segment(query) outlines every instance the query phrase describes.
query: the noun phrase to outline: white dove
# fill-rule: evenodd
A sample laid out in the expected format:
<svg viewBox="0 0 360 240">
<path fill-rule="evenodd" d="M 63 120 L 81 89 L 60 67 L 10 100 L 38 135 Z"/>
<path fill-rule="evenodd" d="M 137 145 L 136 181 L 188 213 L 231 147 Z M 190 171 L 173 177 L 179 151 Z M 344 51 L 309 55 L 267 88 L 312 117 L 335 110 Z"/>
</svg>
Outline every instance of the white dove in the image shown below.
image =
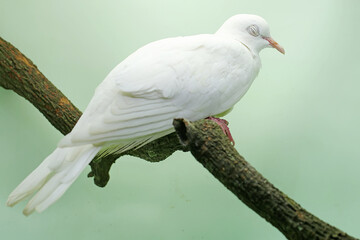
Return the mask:
<svg viewBox="0 0 360 240">
<path fill-rule="evenodd" d="M 105 155 L 114 152 L 121 152 L 134 148 L 139 148 L 147 143 L 175 131 L 172 125 L 173 118 L 183 118 L 193 121 L 209 117 L 216 120 L 215 116 L 222 116 L 228 113 L 246 92 L 257 75 L 261 66 L 259 52 L 265 47 L 273 47 L 284 54 L 284 49 L 271 38 L 267 22 L 259 16 L 244 14 L 239 14 L 232 17 L 225 22 L 215 34 L 204 34 L 191 36 L 168 38 L 150 43 L 139 49 L 115 67 L 97 88 L 91 101 L 72 131 L 61 140 L 57 147 L 10 195 L 7 202 L 7 206 L 12 206 L 36 192 L 23 211 L 24 215 L 29 215 L 35 210 L 39 212 L 43 211 L 60 198 L 94 157 L 98 153 Z M 216 121 L 221 124 L 221 120 Z"/>
</svg>

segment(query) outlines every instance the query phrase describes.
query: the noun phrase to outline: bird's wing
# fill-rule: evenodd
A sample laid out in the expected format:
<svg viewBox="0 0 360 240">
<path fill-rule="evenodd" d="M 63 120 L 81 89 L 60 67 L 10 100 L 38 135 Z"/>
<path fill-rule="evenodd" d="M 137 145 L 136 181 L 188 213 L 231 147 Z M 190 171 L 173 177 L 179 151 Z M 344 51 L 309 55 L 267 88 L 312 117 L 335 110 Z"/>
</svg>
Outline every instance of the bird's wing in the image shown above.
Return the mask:
<svg viewBox="0 0 360 240">
<path fill-rule="evenodd" d="M 232 99 L 238 95 L 242 96 L 245 91 L 240 78 L 240 85 L 227 84 L 229 72 L 235 76 L 242 75 L 249 67 L 238 68 L 240 58 L 240 65 L 249 66 L 248 62 L 240 57 L 245 54 L 250 55 L 240 43 L 234 41 L 226 43 L 221 39 L 216 38 L 211 35 L 198 35 L 194 36 L 165 39 L 151 43 L 139 49 L 118 65 L 114 69 L 98 87 L 93 98 L 79 121 L 71 132 L 59 143 L 59 147 L 88 144 L 100 144 L 112 142 L 118 145 L 135 147 L 144 143 L 145 139 L 153 140 L 173 131 L 172 120 L 179 117 L 195 120 L 224 112 L 233 106 L 236 101 Z"/>
<path fill-rule="evenodd" d="M 201 40 L 196 43 L 181 44 L 181 38 L 174 38 L 158 41 L 150 44 L 140 49 L 131 55 L 111 71 L 104 81 L 100 84 L 87 108 L 71 133 L 64 137 L 62 141 L 59 143 L 59 147 L 88 144 L 99 144 L 111 141 L 125 145 L 134 142 L 138 142 L 138 145 L 143 143 L 145 138 L 152 139 L 155 137 L 150 135 L 157 133 L 161 136 L 172 131 L 172 120 L 180 115 L 179 114 L 184 109 L 182 103 L 186 102 L 178 99 L 179 92 L 183 91 L 180 73 L 173 67 L 183 64 L 183 56 L 179 52 L 189 51 L 201 45 Z M 180 94 L 183 99 L 185 94 Z"/>
</svg>

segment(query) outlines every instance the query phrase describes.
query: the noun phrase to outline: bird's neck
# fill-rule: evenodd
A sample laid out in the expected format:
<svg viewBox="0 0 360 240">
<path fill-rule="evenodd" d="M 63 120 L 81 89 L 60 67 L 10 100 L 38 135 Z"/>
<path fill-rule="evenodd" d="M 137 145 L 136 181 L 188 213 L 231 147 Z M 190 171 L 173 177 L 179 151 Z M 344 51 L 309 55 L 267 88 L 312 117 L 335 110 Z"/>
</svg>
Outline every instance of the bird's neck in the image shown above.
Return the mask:
<svg viewBox="0 0 360 240">
<path fill-rule="evenodd" d="M 259 61 L 260 65 L 261 65 L 260 57 L 259 55 L 259 51 L 255 50 L 257 49 L 252 48 L 246 44 L 241 41 L 238 41 L 244 46 L 245 46 L 252 55 L 254 59 L 254 60 Z"/>
<path fill-rule="evenodd" d="M 259 53 L 261 49 L 259 49 L 255 46 L 250 45 L 251 41 L 245 37 L 241 35 L 237 34 L 235 34 L 231 31 L 227 31 L 229 30 L 225 28 L 220 28 L 215 34 L 215 35 L 220 36 L 227 38 L 232 39 L 236 41 L 241 43 L 243 45 L 251 52 L 254 57 L 255 58 L 259 58 Z"/>
</svg>

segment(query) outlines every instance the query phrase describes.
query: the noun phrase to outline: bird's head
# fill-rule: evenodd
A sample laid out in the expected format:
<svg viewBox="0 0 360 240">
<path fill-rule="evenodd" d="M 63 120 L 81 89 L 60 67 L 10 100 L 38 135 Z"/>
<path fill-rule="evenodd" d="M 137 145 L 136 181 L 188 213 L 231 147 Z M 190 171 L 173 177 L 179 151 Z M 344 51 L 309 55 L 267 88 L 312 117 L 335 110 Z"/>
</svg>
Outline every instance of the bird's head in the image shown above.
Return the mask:
<svg viewBox="0 0 360 240">
<path fill-rule="evenodd" d="M 271 37 L 268 23 L 264 19 L 260 17 L 255 15 L 245 14 L 240 14 L 232 17 L 227 20 L 220 28 L 216 33 L 218 35 L 224 35 L 235 39 L 241 42 L 249 48 L 252 52 L 257 54 L 264 48 L 268 47 L 272 47 L 276 49 L 281 53 L 285 54 L 285 50 L 275 41 Z"/>
</svg>

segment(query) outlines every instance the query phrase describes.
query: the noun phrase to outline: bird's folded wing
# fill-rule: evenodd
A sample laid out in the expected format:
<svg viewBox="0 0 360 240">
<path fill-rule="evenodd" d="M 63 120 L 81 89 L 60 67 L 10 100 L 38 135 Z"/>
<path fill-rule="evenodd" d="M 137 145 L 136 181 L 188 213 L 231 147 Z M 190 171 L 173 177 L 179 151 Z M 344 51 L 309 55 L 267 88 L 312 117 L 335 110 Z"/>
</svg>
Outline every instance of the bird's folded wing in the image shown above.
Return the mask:
<svg viewBox="0 0 360 240">
<path fill-rule="evenodd" d="M 181 107 L 175 103 L 175 95 L 180 90 L 176 82 L 177 75 L 172 68 L 148 57 L 148 59 L 140 58 L 139 62 L 135 63 L 122 62 L 118 67 L 114 69 L 104 81 L 97 89 L 93 98 L 77 124 L 71 133 L 64 137 L 62 141 L 59 143 L 59 147 L 88 144 L 89 143 L 96 144 L 111 141 L 123 142 L 125 144 L 148 135 L 168 130 L 172 128 L 172 120 L 177 117 Z"/>
<path fill-rule="evenodd" d="M 126 143 L 140 137 L 167 130 L 172 127 L 172 119 L 178 116 L 179 108 L 168 98 L 154 98 L 155 94 L 152 92 L 146 92 L 145 98 L 138 96 L 128 96 L 128 93 L 122 93 L 120 89 L 113 97 L 113 101 L 105 103 L 99 105 L 89 106 L 90 110 L 86 110 L 76 126 L 71 133 L 66 136 L 60 143 L 60 147 L 86 144 L 90 143 L 95 144 L 117 140 Z M 96 114 L 91 110 L 100 111 L 102 114 Z M 153 99 L 148 99 L 150 93 Z"/>
<path fill-rule="evenodd" d="M 172 120 L 179 116 L 186 117 L 187 106 L 201 105 L 205 101 L 206 91 L 213 88 L 206 88 L 205 76 L 200 79 L 198 75 L 204 76 L 205 67 L 201 68 L 203 64 L 213 64 L 213 60 L 203 61 L 202 54 L 209 54 L 206 49 L 213 48 L 214 42 L 206 43 L 203 36 L 198 37 L 166 39 L 149 44 L 135 52 L 117 66 L 98 87 L 92 100 L 72 132 L 59 143 L 59 147 L 87 144 L 99 144 L 111 141 L 125 144 L 146 138 L 150 135 L 172 129 Z M 213 59 L 208 57 L 205 59 Z"/>
</svg>

